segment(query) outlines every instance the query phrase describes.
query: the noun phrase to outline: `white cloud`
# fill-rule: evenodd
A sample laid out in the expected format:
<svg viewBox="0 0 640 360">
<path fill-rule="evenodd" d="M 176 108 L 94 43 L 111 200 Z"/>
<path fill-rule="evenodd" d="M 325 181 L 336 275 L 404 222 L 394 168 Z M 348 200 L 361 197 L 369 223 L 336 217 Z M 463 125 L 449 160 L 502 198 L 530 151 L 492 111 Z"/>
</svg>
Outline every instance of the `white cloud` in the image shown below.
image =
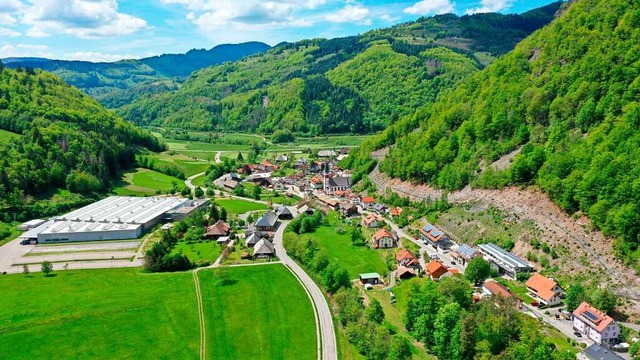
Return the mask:
<svg viewBox="0 0 640 360">
<path fill-rule="evenodd" d="M 86 38 L 91 38 L 124 35 L 130 34 L 147 27 L 146 21 L 140 18 L 118 12 L 118 4 L 116 0 L 32 0 L 32 6 L 24 10 L 22 22 L 32 27 L 26 33 L 30 36 L 39 37 L 63 34 Z"/>
<path fill-rule="evenodd" d="M 481 0 L 481 7 L 466 9 L 465 14 L 485 13 L 490 12 L 498 12 L 511 7 L 513 3 L 513 0 Z"/>
<path fill-rule="evenodd" d="M 18 32 L 11 29 L 7 28 L 0 27 L 0 37 L 18 37 L 22 35 L 22 34 Z"/>
<path fill-rule="evenodd" d="M 417 15 L 440 14 L 449 13 L 454 11 L 454 4 L 449 0 L 423 0 L 416 3 L 410 7 L 404 9 L 405 13 Z"/>
<path fill-rule="evenodd" d="M 68 53 L 63 55 L 63 59 L 97 62 L 112 62 L 124 59 L 134 59 L 138 57 L 131 55 L 107 54 L 99 52 L 75 52 L 73 53 Z"/>
<path fill-rule="evenodd" d="M 380 16 L 380 19 L 386 22 L 388 22 L 392 23 L 397 21 L 401 19 L 401 17 L 394 17 L 388 14 L 384 14 Z"/>
<path fill-rule="evenodd" d="M 25 6 L 21 1 L 17 0 L 0 0 L 0 13 L 13 13 L 21 10 L 25 8 Z"/>
<path fill-rule="evenodd" d="M 7 13 L 0 13 L 0 25 L 11 25 L 15 24 L 17 20 L 11 15 Z"/>
<path fill-rule="evenodd" d="M 369 9 L 360 4 L 349 3 L 343 8 L 334 13 L 327 15 L 325 18 L 327 21 L 341 23 L 350 22 L 354 22 L 359 24 L 370 25 L 372 20 L 368 18 L 370 13 Z"/>
<path fill-rule="evenodd" d="M 3 58 L 6 57 L 42 57 L 49 58 L 53 56 L 48 46 L 44 45 L 20 44 L 13 45 L 9 44 L 4 44 L 6 45 L 0 46 L 0 54 Z"/>
</svg>

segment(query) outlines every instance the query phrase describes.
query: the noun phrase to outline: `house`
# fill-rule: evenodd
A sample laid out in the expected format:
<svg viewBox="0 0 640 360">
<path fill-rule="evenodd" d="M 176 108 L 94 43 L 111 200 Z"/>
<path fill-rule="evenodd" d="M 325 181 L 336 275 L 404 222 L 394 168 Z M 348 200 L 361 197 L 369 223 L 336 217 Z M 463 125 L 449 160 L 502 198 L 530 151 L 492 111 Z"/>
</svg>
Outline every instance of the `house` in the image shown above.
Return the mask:
<svg viewBox="0 0 640 360">
<path fill-rule="evenodd" d="M 395 207 L 391 209 L 389 213 L 391 217 L 401 216 L 400 215 L 402 214 L 403 210 L 401 207 Z"/>
<path fill-rule="evenodd" d="M 286 206 L 284 205 L 280 205 L 276 210 L 276 214 L 279 220 L 288 220 L 293 219 L 293 214 L 290 209 Z"/>
<path fill-rule="evenodd" d="M 253 180 L 253 182 L 257 185 L 265 188 L 274 186 L 274 180 L 270 177 L 264 177 L 257 179 Z"/>
<path fill-rule="evenodd" d="M 526 261 L 516 256 L 494 244 L 490 243 L 477 245 L 481 252 L 487 260 L 491 262 L 491 267 L 502 275 L 506 275 L 514 279 L 517 278 L 517 274 L 521 272 L 529 272 L 533 270 L 532 266 Z"/>
<path fill-rule="evenodd" d="M 299 158 L 294 164 L 293 166 L 295 170 L 305 170 L 308 166 L 308 160 L 307 160 L 304 158 Z"/>
<path fill-rule="evenodd" d="M 275 255 L 275 248 L 273 244 L 268 240 L 264 239 L 261 239 L 256 243 L 254 247 L 253 256 L 256 258 L 267 258 L 271 257 Z"/>
<path fill-rule="evenodd" d="M 350 203 L 343 203 L 340 205 L 342 209 L 342 214 L 347 217 L 353 216 L 358 214 L 358 211 L 357 206 Z"/>
<path fill-rule="evenodd" d="M 218 220 L 216 223 L 206 228 L 206 232 L 203 236 L 207 239 L 217 239 L 221 237 L 225 237 L 229 235 L 230 229 L 230 225 L 222 220 Z"/>
<path fill-rule="evenodd" d="M 268 210 L 264 215 L 257 220 L 256 225 L 256 229 L 260 231 L 275 231 L 277 227 L 277 223 L 278 217 L 274 211 Z"/>
<path fill-rule="evenodd" d="M 317 196 L 318 200 L 329 207 L 333 210 L 337 210 L 339 205 L 338 201 L 337 201 L 326 195 L 322 194 L 318 194 Z"/>
<path fill-rule="evenodd" d="M 497 297 L 501 297 L 505 299 L 514 299 L 517 308 L 521 308 L 522 301 L 519 297 L 513 294 L 508 288 L 492 279 L 488 279 L 490 280 L 486 280 L 482 287 L 482 293 L 484 297 L 494 298 Z"/>
<path fill-rule="evenodd" d="M 344 147 L 340 149 L 339 153 L 342 155 L 348 155 L 350 151 L 350 148 L 346 147 Z"/>
<path fill-rule="evenodd" d="M 311 162 L 307 169 L 305 170 L 309 173 L 318 173 L 324 170 L 324 165 L 316 162 Z"/>
<path fill-rule="evenodd" d="M 443 264 L 438 261 L 434 259 L 428 264 L 426 269 L 427 275 L 432 279 L 430 280 L 436 281 L 438 280 L 444 275 L 448 272 L 448 270 Z"/>
<path fill-rule="evenodd" d="M 573 311 L 573 329 L 576 331 L 581 333 L 598 344 L 605 345 L 612 345 L 617 343 L 620 332 L 620 328 L 612 318 L 589 304 L 590 303 L 584 302 Z"/>
<path fill-rule="evenodd" d="M 230 179 L 227 179 L 223 184 L 224 187 L 232 190 L 238 187 L 239 183 L 238 181 Z"/>
<path fill-rule="evenodd" d="M 383 225 L 383 219 L 379 216 L 375 214 L 370 214 L 363 218 L 361 224 L 364 226 L 368 228 L 376 228 Z"/>
<path fill-rule="evenodd" d="M 230 237 L 228 236 L 222 236 L 224 237 L 219 237 L 216 241 L 218 245 L 223 245 L 228 243 L 230 239 Z"/>
<path fill-rule="evenodd" d="M 482 255 L 480 251 L 476 248 L 466 244 L 461 244 L 457 249 L 453 250 L 450 254 L 453 260 L 457 263 L 465 267 L 468 263 L 470 261 L 474 258 Z"/>
<path fill-rule="evenodd" d="M 398 266 L 397 270 L 396 271 L 396 276 L 401 279 L 405 279 L 410 278 L 416 276 L 416 272 L 413 268 L 402 266 Z"/>
<path fill-rule="evenodd" d="M 530 296 L 541 304 L 548 307 L 559 305 L 561 304 L 561 298 L 564 294 L 563 290 L 554 280 L 546 277 L 538 273 L 535 273 L 527 280 L 526 285 Z"/>
<path fill-rule="evenodd" d="M 417 272 L 420 271 L 421 267 L 419 261 L 412 252 L 406 249 L 401 249 L 396 255 L 396 260 L 398 267 L 405 267 L 410 268 Z"/>
<path fill-rule="evenodd" d="M 624 359 L 612 351 L 599 345 L 594 343 L 589 346 L 577 354 L 576 359 L 579 360 L 622 360 Z"/>
<path fill-rule="evenodd" d="M 361 204 L 364 209 L 368 209 L 372 207 L 375 203 L 375 199 L 372 197 L 368 196 L 364 196 L 361 200 Z"/>
<path fill-rule="evenodd" d="M 365 273 L 363 274 L 359 274 L 359 280 L 360 280 L 362 284 L 370 284 L 374 285 L 383 283 L 381 279 L 381 276 L 377 273 Z"/>
<path fill-rule="evenodd" d="M 332 177 L 328 177 L 326 180 L 325 192 L 328 194 L 332 194 L 338 191 L 343 191 L 347 190 L 351 188 L 351 180 L 349 177 L 337 176 Z"/>
<path fill-rule="evenodd" d="M 375 212 L 381 215 L 386 213 L 387 212 L 387 208 L 385 205 L 378 203 L 377 203 L 373 205 L 371 209 Z"/>
<path fill-rule="evenodd" d="M 281 155 L 279 156 L 275 159 L 276 164 L 277 163 L 287 162 L 288 161 L 288 157 L 285 155 Z"/>
<path fill-rule="evenodd" d="M 349 202 L 354 205 L 360 205 L 361 203 L 361 199 L 359 195 L 354 193 L 349 193 L 351 194 L 347 194 L 346 196 Z"/>
<path fill-rule="evenodd" d="M 254 247 L 262 238 L 258 233 L 254 232 L 251 233 L 251 234 L 247 236 L 245 241 L 245 245 L 250 248 Z"/>
<path fill-rule="evenodd" d="M 431 245 L 435 248 L 439 248 L 445 250 L 450 248 L 453 244 L 449 238 L 444 232 L 428 222 L 420 231 L 420 236 L 423 241 Z"/>
<path fill-rule="evenodd" d="M 240 176 L 236 173 L 229 173 L 228 178 L 235 181 L 240 182 L 242 180 Z"/>
<path fill-rule="evenodd" d="M 283 191 L 287 190 L 287 185 L 285 180 L 283 179 L 279 179 L 274 181 L 274 189 L 278 191 Z"/>
<path fill-rule="evenodd" d="M 318 157 L 324 158 L 322 157 L 328 157 L 332 158 L 336 156 L 336 152 L 333 150 L 320 150 L 318 153 Z"/>
<path fill-rule="evenodd" d="M 314 190 L 322 190 L 324 186 L 323 180 L 321 177 L 315 176 L 310 179 L 311 187 Z"/>
<path fill-rule="evenodd" d="M 374 249 L 383 248 L 391 248 L 396 246 L 397 238 L 392 233 L 385 229 L 379 229 L 372 237 L 372 241 Z"/>
</svg>

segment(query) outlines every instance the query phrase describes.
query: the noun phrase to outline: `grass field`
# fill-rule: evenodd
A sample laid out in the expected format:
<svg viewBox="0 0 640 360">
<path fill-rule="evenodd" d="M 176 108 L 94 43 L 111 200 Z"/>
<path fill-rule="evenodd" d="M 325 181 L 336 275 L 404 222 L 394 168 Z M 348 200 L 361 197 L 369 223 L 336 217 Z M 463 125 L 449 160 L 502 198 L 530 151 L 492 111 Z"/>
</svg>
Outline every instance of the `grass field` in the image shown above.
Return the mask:
<svg viewBox="0 0 640 360">
<path fill-rule="evenodd" d="M 176 253 L 181 252 L 189 258 L 193 262 L 198 262 L 209 261 L 212 263 L 216 260 L 223 250 L 215 241 L 208 241 L 189 243 L 180 240 L 172 250 L 172 253 Z"/>
<path fill-rule="evenodd" d="M 22 135 L 0 129 L 0 144 L 5 144 L 10 142 L 11 140 L 19 138 Z"/>
<path fill-rule="evenodd" d="M 137 168 L 134 170 L 125 172 L 121 180 L 117 183 L 113 190 L 113 192 L 119 195 L 153 195 L 158 190 L 165 192 L 169 191 L 173 186 L 172 182 L 175 181 L 179 186 L 184 184 L 184 181 L 177 178 L 144 168 Z"/>
<path fill-rule="evenodd" d="M 181 154 L 176 154 L 172 155 L 168 152 L 164 152 L 151 155 L 148 157 L 155 159 L 158 163 L 162 164 L 166 164 L 173 165 L 185 174 L 186 177 L 200 173 L 205 172 L 209 167 L 211 163 L 208 161 L 197 160 Z"/>
<path fill-rule="evenodd" d="M 249 201 L 242 200 L 236 199 L 217 199 L 216 202 L 219 205 L 223 207 L 229 212 L 236 214 L 242 214 L 248 212 L 248 211 L 265 210 L 267 209 L 266 205 Z"/>
<path fill-rule="evenodd" d="M 206 184 L 205 184 L 207 181 L 207 177 L 204 175 L 197 177 L 192 180 L 192 184 L 195 186 L 198 186 L 204 188 Z"/>
<path fill-rule="evenodd" d="M 247 267 L 226 268 L 231 284 L 222 286 L 216 281 L 214 270 L 206 270 L 199 272 L 205 313 L 207 340 L 207 358 L 212 359 L 316 359 L 316 336 L 314 316 L 310 300 L 296 278 L 282 264 Z"/>
<path fill-rule="evenodd" d="M 358 279 L 358 274 L 372 272 L 377 272 L 383 276 L 388 270 L 380 254 L 372 248 L 368 248 L 361 244 L 352 245 L 350 239 L 350 228 L 347 224 L 343 224 L 338 218 L 337 213 L 333 212 L 328 214 L 329 220 L 329 226 L 322 225 L 314 232 L 307 235 L 313 237 L 318 241 L 320 248 L 325 250 L 330 259 L 338 263 L 348 271 L 351 279 Z M 336 230 L 339 226 L 345 229 L 344 234 L 338 234 Z"/>
<path fill-rule="evenodd" d="M 3 351 L 1 357 L 7 359 L 40 359 L 53 357 L 63 359 L 85 358 L 98 359 L 198 359 L 199 332 L 196 297 L 191 273 L 161 274 L 148 275 L 139 273 L 137 269 L 119 269 L 115 270 L 85 270 L 53 273 L 55 276 L 45 278 L 41 273 L 35 273 L 28 277 L 21 275 L 11 275 L 0 277 L 2 292 L 0 299 L 0 347 Z"/>
</svg>

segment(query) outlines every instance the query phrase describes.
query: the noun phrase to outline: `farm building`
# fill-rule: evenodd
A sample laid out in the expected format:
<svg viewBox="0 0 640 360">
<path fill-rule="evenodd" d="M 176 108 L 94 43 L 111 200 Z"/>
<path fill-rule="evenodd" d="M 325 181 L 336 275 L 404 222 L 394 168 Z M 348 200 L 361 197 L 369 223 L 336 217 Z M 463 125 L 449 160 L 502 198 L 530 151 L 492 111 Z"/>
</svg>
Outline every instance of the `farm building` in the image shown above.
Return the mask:
<svg viewBox="0 0 640 360">
<path fill-rule="evenodd" d="M 206 228 L 206 232 L 203 236 L 207 239 L 217 239 L 221 237 L 228 237 L 230 230 L 230 225 L 222 220 L 218 220 L 216 223 Z"/>
<path fill-rule="evenodd" d="M 381 277 L 378 273 L 364 273 L 366 274 L 361 274 L 360 273 L 359 278 L 362 284 L 370 284 L 374 285 L 383 283 L 382 282 Z"/>
<path fill-rule="evenodd" d="M 278 219 L 283 220 L 288 220 L 293 219 L 293 214 L 290 209 L 286 206 L 285 205 L 281 205 L 277 207 L 276 212 Z"/>
<path fill-rule="evenodd" d="M 515 279 L 520 272 L 529 272 L 533 270 L 530 264 L 526 261 L 516 256 L 494 244 L 490 243 L 477 245 L 485 256 L 485 258 L 491 262 L 492 267 L 500 273 L 511 277 Z"/>
<path fill-rule="evenodd" d="M 51 243 L 130 239 L 137 238 L 157 224 L 181 208 L 190 207 L 192 211 L 198 208 L 193 206 L 194 201 L 182 198 L 172 197 L 159 198 L 155 197 L 132 197 L 112 196 L 64 215 L 55 217 L 39 227 L 26 232 L 20 237 L 24 239 L 37 239 L 39 243 Z"/>
<path fill-rule="evenodd" d="M 256 243 L 254 247 L 253 256 L 256 258 L 266 258 L 271 257 L 275 255 L 275 249 L 273 245 L 270 241 L 265 239 L 261 239 Z"/>
<path fill-rule="evenodd" d="M 275 231 L 277 224 L 278 217 L 274 211 L 270 210 L 260 217 L 256 223 L 256 229 L 260 231 Z"/>
</svg>

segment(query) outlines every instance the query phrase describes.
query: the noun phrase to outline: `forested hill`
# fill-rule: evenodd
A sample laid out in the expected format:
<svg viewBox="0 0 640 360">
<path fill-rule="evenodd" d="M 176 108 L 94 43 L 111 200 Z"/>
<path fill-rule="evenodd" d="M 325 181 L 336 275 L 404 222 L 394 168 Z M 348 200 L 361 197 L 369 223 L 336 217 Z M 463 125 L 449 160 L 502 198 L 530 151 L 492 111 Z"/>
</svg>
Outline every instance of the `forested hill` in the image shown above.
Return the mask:
<svg viewBox="0 0 640 360">
<path fill-rule="evenodd" d="M 269 49 L 269 45 L 259 42 L 249 42 L 238 44 L 224 44 L 216 46 L 209 50 L 201 49 L 193 49 L 184 54 L 167 54 L 135 60 L 123 60 L 115 62 L 98 62 L 55 60 L 39 58 L 10 58 L 4 60 L 6 66 L 12 68 L 37 68 L 55 73 L 69 84 L 75 86 L 96 99 L 109 108 L 116 108 L 128 103 L 141 94 L 150 94 L 175 90 L 183 78 L 200 69 L 229 61 L 234 61 L 253 54 L 264 52 Z"/>
<path fill-rule="evenodd" d="M 640 45 L 640 0 L 576 0 L 559 19 L 519 44 L 514 51 L 466 81 L 435 103 L 402 120 L 379 136 L 369 140 L 349 162 L 352 167 L 369 163 L 366 157 L 373 149 L 395 144 L 379 168 L 391 176 L 454 190 L 469 184 L 484 187 L 499 187 L 509 184 L 536 184 L 569 213 L 583 211 L 605 234 L 617 237 L 616 250 L 638 263 L 640 234 Z M 501 156 L 517 149 L 522 149 L 506 171 L 495 170 L 489 165 Z"/>
<path fill-rule="evenodd" d="M 441 90 L 450 87 L 513 48 L 515 44 L 537 29 L 550 22 L 560 6 L 559 2 L 519 15 L 481 14 L 468 16 L 444 15 L 426 18 L 357 36 L 327 40 L 315 39 L 280 45 L 263 54 L 255 55 L 239 61 L 201 70 L 193 74 L 177 92 L 142 96 L 119 111 L 122 116 L 138 124 L 205 130 L 257 131 L 267 133 L 280 129 L 309 134 L 346 133 L 366 133 L 380 130 L 423 104 L 432 102 Z"/>
<path fill-rule="evenodd" d="M 107 110 L 90 97 L 63 82 L 53 74 L 36 70 L 13 70 L 3 67 L 0 63 L 0 222 L 11 220 L 12 216 L 27 213 L 43 216 L 57 213 L 56 205 L 64 207 L 64 203 L 33 203 L 34 199 L 41 198 L 56 189 L 68 189 L 75 193 L 86 194 L 104 191 L 116 177 L 120 169 L 127 168 L 134 164 L 136 147 L 145 147 L 157 151 L 163 148 L 154 136 L 138 128 Z"/>
</svg>

